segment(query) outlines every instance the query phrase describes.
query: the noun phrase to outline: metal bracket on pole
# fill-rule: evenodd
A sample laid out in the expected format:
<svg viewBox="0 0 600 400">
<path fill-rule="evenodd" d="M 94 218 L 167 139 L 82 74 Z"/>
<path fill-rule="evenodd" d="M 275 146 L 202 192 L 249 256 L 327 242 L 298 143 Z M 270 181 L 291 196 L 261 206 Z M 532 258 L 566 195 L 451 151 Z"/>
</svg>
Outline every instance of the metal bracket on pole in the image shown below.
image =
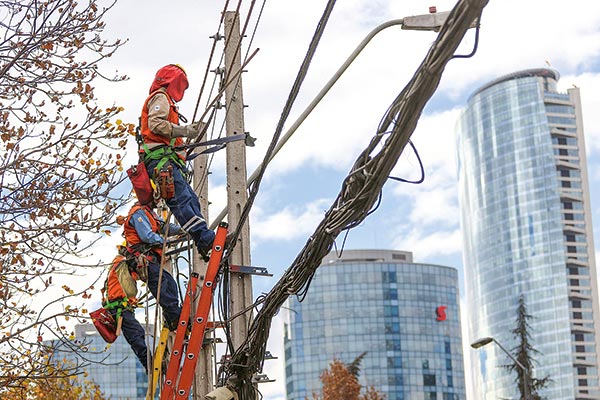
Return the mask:
<svg viewBox="0 0 600 400">
<path fill-rule="evenodd" d="M 255 374 L 252 378 L 252 382 L 255 383 L 262 383 L 275 382 L 275 380 L 273 379 L 269 379 L 267 375 L 265 374 Z"/>
<path fill-rule="evenodd" d="M 203 339 L 202 346 L 210 345 L 209 344 L 223 343 L 223 340 L 220 338 L 214 338 L 206 337 Z"/>
<path fill-rule="evenodd" d="M 267 360 L 278 359 L 278 357 L 273 356 L 270 351 L 266 350 L 268 351 L 265 351 L 264 360 Z"/>
<path fill-rule="evenodd" d="M 253 275 L 265 276 L 272 277 L 273 275 L 268 272 L 267 268 L 264 267 L 246 266 L 230 265 L 229 270 L 230 268 L 230 272 Z"/>
</svg>

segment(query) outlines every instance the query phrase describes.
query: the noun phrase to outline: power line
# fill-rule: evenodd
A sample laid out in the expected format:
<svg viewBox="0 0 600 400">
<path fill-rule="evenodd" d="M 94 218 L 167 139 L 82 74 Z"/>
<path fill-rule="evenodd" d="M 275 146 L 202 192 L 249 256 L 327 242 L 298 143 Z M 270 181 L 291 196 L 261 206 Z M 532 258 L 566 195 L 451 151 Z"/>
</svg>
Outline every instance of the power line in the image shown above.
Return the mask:
<svg viewBox="0 0 600 400">
<path fill-rule="evenodd" d="M 243 400 L 256 398 L 252 386 L 252 376 L 262 370 L 267 340 L 272 319 L 289 296 L 295 294 L 300 296 L 306 293 L 311 280 L 322 259 L 331 249 L 338 234 L 344 230 L 353 228 L 364 220 L 377 200 L 380 192 L 403 150 L 408 143 L 424 107 L 437 88 L 446 65 L 450 60 L 473 21 L 481 15 L 488 0 L 460 0 L 451 12 L 427 55 L 408 84 L 391 104 L 369 145 L 360 155 L 343 183 L 341 191 L 322 221 L 287 271 L 263 300 L 263 305 L 256 315 L 245 342 L 237 349 L 225 371 L 230 383 Z M 372 154 L 391 128 L 391 132 L 378 153 Z"/>
</svg>

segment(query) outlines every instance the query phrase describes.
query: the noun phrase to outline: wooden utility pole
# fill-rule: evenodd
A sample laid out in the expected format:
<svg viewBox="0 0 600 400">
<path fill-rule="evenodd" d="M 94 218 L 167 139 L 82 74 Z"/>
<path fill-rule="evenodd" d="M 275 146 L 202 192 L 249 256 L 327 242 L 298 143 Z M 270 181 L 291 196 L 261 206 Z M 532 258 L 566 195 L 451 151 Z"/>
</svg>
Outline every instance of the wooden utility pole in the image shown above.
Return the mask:
<svg viewBox="0 0 600 400">
<path fill-rule="evenodd" d="M 230 230 L 236 229 L 240 219 L 241 212 L 248 199 L 247 188 L 246 149 L 244 141 L 238 141 L 227 144 L 226 151 L 227 192 L 228 221 Z M 252 311 L 244 312 L 252 303 L 252 279 L 251 275 L 232 272 L 230 276 L 230 298 L 229 317 L 236 316 L 230 325 L 233 349 L 237 349 L 245 340 L 252 317 Z M 239 15 L 235 12 L 225 12 L 225 77 L 232 76 L 241 69 L 241 43 L 239 21 Z M 226 136 L 231 136 L 245 133 L 243 109 L 244 110 L 241 73 L 236 82 L 228 86 L 225 91 L 226 101 Z M 247 220 L 239 233 L 237 242 L 230 259 L 232 265 L 247 266 L 251 265 L 249 224 Z"/>
<path fill-rule="evenodd" d="M 191 392 L 194 400 L 199 399 L 204 399 L 206 394 L 213 390 L 213 377 L 214 355 L 212 346 L 203 346 L 199 354 L 195 372 L 193 387 Z M 196 158 L 193 162 L 193 178 L 194 188 L 199 199 L 203 215 L 208 222 L 208 186 L 207 163 L 207 157 L 203 155 Z M 200 256 L 196 248 L 194 248 L 193 255 L 193 271 L 198 273 L 201 279 L 206 275 L 207 265 Z M 199 298 L 199 295 L 194 301 L 194 305 L 191 315 L 195 315 L 195 312 Z M 206 147 L 201 147 L 196 151 L 202 151 Z M 198 285 L 202 287 L 202 282 L 199 280 Z"/>
</svg>

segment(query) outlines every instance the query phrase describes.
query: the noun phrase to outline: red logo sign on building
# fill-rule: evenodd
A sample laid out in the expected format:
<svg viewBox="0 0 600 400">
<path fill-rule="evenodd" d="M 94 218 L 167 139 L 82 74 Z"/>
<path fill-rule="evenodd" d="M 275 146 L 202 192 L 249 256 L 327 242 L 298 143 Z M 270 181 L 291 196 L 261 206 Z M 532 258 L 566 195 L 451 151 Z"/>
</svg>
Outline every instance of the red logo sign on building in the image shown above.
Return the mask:
<svg viewBox="0 0 600 400">
<path fill-rule="evenodd" d="M 444 321 L 447 319 L 446 312 L 447 306 L 441 305 L 443 306 L 438 306 L 436 309 L 437 321 Z"/>
</svg>

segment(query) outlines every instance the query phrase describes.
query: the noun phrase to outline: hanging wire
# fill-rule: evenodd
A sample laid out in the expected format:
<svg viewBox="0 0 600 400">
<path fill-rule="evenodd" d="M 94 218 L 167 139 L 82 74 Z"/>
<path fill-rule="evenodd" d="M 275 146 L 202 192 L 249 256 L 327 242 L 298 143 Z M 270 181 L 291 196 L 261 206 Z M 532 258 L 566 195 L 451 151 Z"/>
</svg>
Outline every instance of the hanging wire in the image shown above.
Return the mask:
<svg viewBox="0 0 600 400">
<path fill-rule="evenodd" d="M 250 187 L 248 199 L 240 215 L 237 227 L 233 233 L 232 244 L 237 240 L 238 233 L 246 222 L 251 208 L 258 192 L 263 175 L 269 160 L 279 139 L 285 123 L 291 111 L 292 106 L 296 99 L 303 81 L 307 74 L 308 69 L 332 11 L 335 4 L 335 0 L 329 0 L 312 39 L 304 60 L 300 68 L 285 105 L 276 130 L 266 154 L 257 177 L 253 182 Z M 249 399 L 255 398 L 256 392 L 251 381 L 251 375 L 237 375 L 243 383 L 238 386 L 240 398 Z M 223 367 L 224 374 L 223 381 L 231 376 L 232 368 L 236 368 L 236 362 Z M 249 325 L 249 332 L 250 332 L 254 324 Z M 266 347 L 266 338 L 264 344 Z M 262 353 L 264 357 L 264 348 Z"/>
<path fill-rule="evenodd" d="M 358 157 L 343 185 L 341 191 L 322 221 L 292 264 L 265 298 L 261 310 L 256 314 L 246 339 L 233 355 L 229 367 L 225 372 L 236 392 L 245 400 L 253 400 L 256 395 L 250 378 L 257 372 L 262 371 L 266 346 L 272 318 L 290 295 L 305 293 L 323 257 L 330 252 L 335 239 L 342 231 L 357 225 L 365 219 L 381 194 L 381 190 L 406 145 L 427 102 L 435 92 L 446 64 L 450 61 L 471 24 L 482 12 L 488 0 L 459 0 L 449 15 L 447 20 L 425 58 L 410 81 L 393 102 L 389 108 L 369 145 Z M 379 152 L 372 154 L 392 124 L 391 132 Z"/>
<path fill-rule="evenodd" d="M 224 21 L 225 12 L 229 4 L 229 0 L 226 0 L 223 9 L 217 30 L 217 34 L 213 38 L 213 42 L 207 63 L 206 68 L 200 90 L 198 95 L 196 104 L 193 115 L 192 121 L 196 121 L 197 112 L 199 107 L 200 101 L 203 93 L 210 69 L 210 67 L 215 51 L 217 42 L 219 41 L 219 32 L 222 25 Z"/>
</svg>

